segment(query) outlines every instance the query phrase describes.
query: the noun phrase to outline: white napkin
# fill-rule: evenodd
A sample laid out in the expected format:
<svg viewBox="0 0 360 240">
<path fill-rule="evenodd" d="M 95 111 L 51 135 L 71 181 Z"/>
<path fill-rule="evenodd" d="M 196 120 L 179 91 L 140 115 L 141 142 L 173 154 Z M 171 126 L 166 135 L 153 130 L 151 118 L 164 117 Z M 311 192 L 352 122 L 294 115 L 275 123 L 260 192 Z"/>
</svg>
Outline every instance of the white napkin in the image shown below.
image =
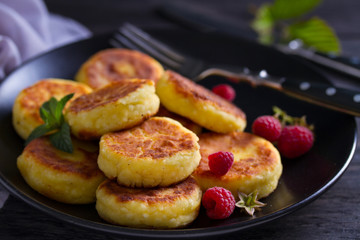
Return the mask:
<svg viewBox="0 0 360 240">
<path fill-rule="evenodd" d="M 0 81 L 13 69 L 25 60 L 56 47 L 91 36 L 90 31 L 76 21 L 58 15 L 50 14 L 42 0 L 0 0 Z"/>
<path fill-rule="evenodd" d="M 42 0 L 0 0 L 0 81 L 12 70 L 24 61 L 36 55 L 65 44 L 91 36 L 91 32 L 83 26 L 75 21 L 58 15 L 50 14 Z M 0 209 L 1 209 L 9 195 L 7 191 L 0 185 Z"/>
</svg>

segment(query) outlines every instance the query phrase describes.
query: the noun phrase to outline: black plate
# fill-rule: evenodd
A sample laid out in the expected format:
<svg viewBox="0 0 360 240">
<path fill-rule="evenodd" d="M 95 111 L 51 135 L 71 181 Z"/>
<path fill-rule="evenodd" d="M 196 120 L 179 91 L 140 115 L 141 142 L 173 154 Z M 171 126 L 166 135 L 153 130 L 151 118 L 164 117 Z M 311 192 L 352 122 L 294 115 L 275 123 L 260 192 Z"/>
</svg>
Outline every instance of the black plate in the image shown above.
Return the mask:
<svg viewBox="0 0 360 240">
<path fill-rule="evenodd" d="M 297 100 L 270 89 L 260 87 L 254 88 L 246 84 L 233 85 L 237 92 L 235 103 L 244 110 L 247 115 L 248 123 L 247 132 L 252 122 L 257 116 L 272 113 L 272 106 L 276 105 L 284 109 L 290 114 L 300 116 L 306 113 L 309 122 L 315 124 L 315 144 L 311 151 L 302 157 L 293 160 L 283 159 L 284 170 L 277 189 L 269 197 L 263 200 L 268 204 L 254 218 L 247 216 L 237 209 L 229 219 L 218 221 L 209 220 L 202 209 L 199 216 L 188 228 L 176 230 L 154 230 L 136 229 L 111 225 L 101 220 L 97 214 L 93 204 L 78 206 L 59 203 L 44 197 L 31 189 L 25 182 L 16 167 L 16 158 L 21 154 L 23 147 L 23 142 L 14 131 L 11 121 L 11 107 L 16 96 L 20 90 L 40 79 L 51 77 L 72 79 L 81 64 L 90 56 L 101 49 L 108 48 L 107 40 L 109 36 L 104 35 L 69 45 L 52 51 L 27 62 L 10 74 L 0 88 L 0 122 L 1 126 L 0 139 L 0 182 L 13 194 L 33 206 L 65 221 L 89 228 L 130 237 L 179 238 L 214 236 L 241 230 L 276 219 L 297 209 L 312 201 L 332 185 L 343 173 L 351 160 L 356 144 L 356 124 L 353 117 L 316 106 Z M 278 75 L 303 77 L 310 81 L 328 81 L 322 75 L 306 64 L 265 47 L 249 42 L 220 35 L 169 31 L 165 32 L 157 31 L 151 31 L 154 35 L 176 47 L 184 52 L 213 61 L 243 65 L 256 69 L 266 68 L 270 73 Z M 225 79 L 210 78 L 202 83 L 207 87 L 211 87 Z"/>
</svg>

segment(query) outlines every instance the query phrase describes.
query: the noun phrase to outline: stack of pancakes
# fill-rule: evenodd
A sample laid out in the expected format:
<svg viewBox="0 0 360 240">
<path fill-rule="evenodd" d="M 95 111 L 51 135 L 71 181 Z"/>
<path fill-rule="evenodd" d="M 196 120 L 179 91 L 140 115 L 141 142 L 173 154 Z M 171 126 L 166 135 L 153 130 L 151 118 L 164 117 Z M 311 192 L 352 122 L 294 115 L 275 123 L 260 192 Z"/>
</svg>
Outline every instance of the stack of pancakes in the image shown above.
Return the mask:
<svg viewBox="0 0 360 240">
<path fill-rule="evenodd" d="M 47 136 L 36 139 L 27 145 L 17 161 L 18 167 L 26 182 L 39 193 L 61 202 L 75 204 L 90 203 L 96 201 L 96 208 L 99 214 L 104 220 L 116 224 L 137 227 L 173 228 L 182 227 L 190 223 L 197 217 L 200 207 L 202 191 L 214 186 L 221 186 L 228 189 L 237 197 L 238 190 L 248 194 L 257 190 L 260 197 L 266 197 L 276 188 L 282 169 L 279 153 L 269 141 L 243 131 L 246 125 L 246 117 L 242 110 L 208 90 L 175 72 L 165 70 L 155 59 L 136 51 L 124 49 L 107 49 L 97 53 L 81 66 L 74 81 L 55 79 L 45 79 L 23 90 L 15 101 L 13 111 L 13 125 L 21 137 L 26 139 L 32 130 L 43 123 L 39 113 L 40 106 L 52 96 L 60 98 L 70 93 L 75 93 L 74 98 L 65 106 L 64 115 L 66 122 L 70 125 L 75 151 L 71 154 L 55 149 Z M 208 167 L 207 156 L 218 151 L 231 151 L 235 157 L 234 165 L 226 175 L 218 176 L 212 173 Z"/>
</svg>

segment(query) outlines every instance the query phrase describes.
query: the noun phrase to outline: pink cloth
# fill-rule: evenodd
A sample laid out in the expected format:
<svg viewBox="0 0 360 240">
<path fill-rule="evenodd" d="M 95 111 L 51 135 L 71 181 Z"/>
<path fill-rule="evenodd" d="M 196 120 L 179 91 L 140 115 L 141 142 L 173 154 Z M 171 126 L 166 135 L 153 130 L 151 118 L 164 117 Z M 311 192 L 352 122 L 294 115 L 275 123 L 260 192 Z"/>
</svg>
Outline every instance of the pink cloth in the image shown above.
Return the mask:
<svg viewBox="0 0 360 240">
<path fill-rule="evenodd" d="M 42 0 L 0 0 L 0 82 L 12 70 L 26 60 L 36 55 L 68 43 L 89 37 L 91 36 L 91 32 L 86 28 L 75 21 L 58 15 L 50 14 Z M 0 210 L 9 196 L 9 194 L 0 184 Z"/>
<path fill-rule="evenodd" d="M 91 32 L 86 28 L 77 22 L 71 19 L 49 13 L 43 1 L 41 0 L 0 0 L 0 80 L 4 78 L 9 72 L 24 61 L 36 55 L 68 43 L 89 37 L 91 36 Z"/>
</svg>

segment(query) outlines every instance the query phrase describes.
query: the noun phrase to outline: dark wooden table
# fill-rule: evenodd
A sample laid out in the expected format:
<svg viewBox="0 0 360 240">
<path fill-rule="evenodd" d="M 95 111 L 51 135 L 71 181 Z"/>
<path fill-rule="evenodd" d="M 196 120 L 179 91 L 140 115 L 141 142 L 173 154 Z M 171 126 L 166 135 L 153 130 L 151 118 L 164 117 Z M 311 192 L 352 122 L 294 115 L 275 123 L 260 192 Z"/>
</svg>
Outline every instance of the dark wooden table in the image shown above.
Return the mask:
<svg viewBox="0 0 360 240">
<path fill-rule="evenodd" d="M 360 190 L 359 186 L 360 176 L 360 145 L 358 142 L 355 154 L 349 167 L 337 183 L 315 201 L 303 208 L 291 214 L 274 221 L 249 230 L 226 236 L 220 239 L 356 239 L 360 239 L 360 211 L 359 202 Z M 145 28 L 165 29 L 171 29 L 180 27 L 162 18 L 155 12 L 157 6 L 165 1 L 149 1 L 143 0 L 137 1 L 103 0 L 51 1 L 46 1 L 50 11 L 73 18 L 87 26 L 95 34 L 108 32 L 113 30 L 123 22 L 128 21 Z M 0 211 L 0 239 L 62 239 L 87 239 L 91 240 L 100 239 L 120 239 L 117 237 L 83 228 L 58 220 L 32 207 L 11 195 Z M 327 0 L 312 13 L 326 19 L 334 28 L 340 37 L 344 53 L 360 56 L 360 29 L 357 25 L 360 21 L 360 1 L 354 0 L 339 1 L 335 0 Z M 208 0 L 188 1 L 180 1 L 200 11 L 207 12 L 213 16 L 237 23 L 240 28 L 247 25 L 252 17 L 248 10 L 250 3 L 259 5 L 262 1 Z M 349 79 L 333 73 L 328 73 L 329 78 L 337 85 L 350 85 L 358 89 L 360 88 L 360 80 Z M 0 197 L 6 195 L 6 191 L 0 187 Z M 360 122 L 357 118 L 358 127 Z"/>
</svg>

